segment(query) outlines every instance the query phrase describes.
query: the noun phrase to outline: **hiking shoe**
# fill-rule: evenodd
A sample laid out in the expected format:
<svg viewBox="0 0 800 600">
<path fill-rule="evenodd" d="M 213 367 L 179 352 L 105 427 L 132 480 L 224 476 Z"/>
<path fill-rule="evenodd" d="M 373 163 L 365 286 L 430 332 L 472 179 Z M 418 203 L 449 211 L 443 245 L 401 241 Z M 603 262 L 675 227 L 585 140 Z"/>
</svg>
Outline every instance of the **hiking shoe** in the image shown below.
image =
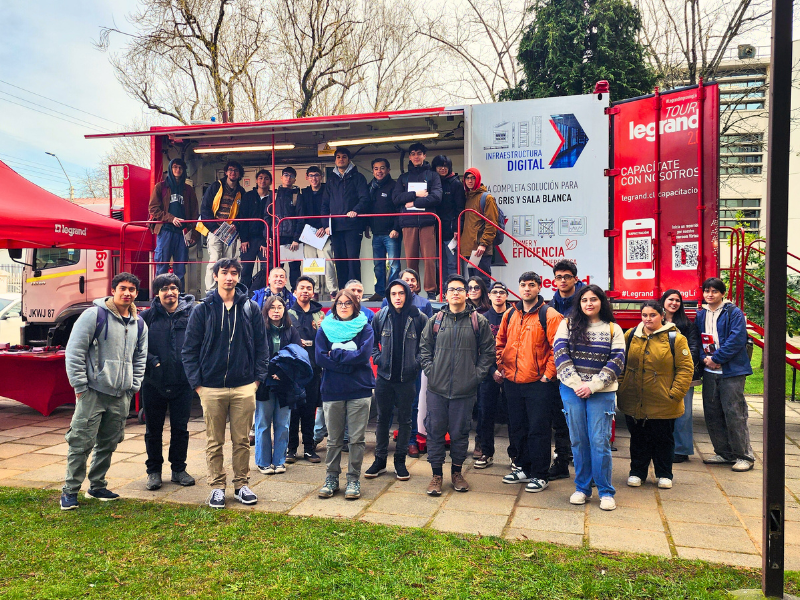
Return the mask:
<svg viewBox="0 0 800 600">
<path fill-rule="evenodd" d="M 527 483 L 531 481 L 528 475 L 524 473 L 521 469 L 517 469 L 503 477 L 503 483 L 510 484 L 523 483 Z"/>
<path fill-rule="evenodd" d="M 426 493 L 431 496 L 441 496 L 442 490 L 443 476 L 439 475 L 434 475 L 427 488 Z"/>
<path fill-rule="evenodd" d="M 266 475 L 270 475 L 275 473 L 275 468 L 272 464 L 267 466 L 256 466 L 259 471 L 259 472 Z"/>
<path fill-rule="evenodd" d="M 333 496 L 335 492 L 339 489 L 339 482 L 338 477 L 332 475 L 328 475 L 325 480 L 323 487 L 319 490 L 318 495 L 321 498 L 329 498 Z"/>
<path fill-rule="evenodd" d="M 549 483 L 547 480 L 540 479 L 536 478 L 532 478 L 527 485 L 525 489 L 526 492 L 534 492 L 532 493 L 540 492 L 544 490 L 548 487 Z"/>
<path fill-rule="evenodd" d="M 570 504 L 577 505 L 584 505 L 589 497 L 586 494 L 580 491 L 576 491 L 570 496 L 569 500 Z"/>
<path fill-rule="evenodd" d="M 366 471 L 363 475 L 367 478 L 377 478 L 381 474 L 387 472 L 385 459 L 376 458 L 370 467 Z"/>
<path fill-rule="evenodd" d="M 97 489 L 89 489 L 87 493 L 90 496 L 96 499 L 104 502 L 117 500 L 120 497 L 119 494 L 112 492 L 106 488 L 99 488 Z"/>
<path fill-rule="evenodd" d="M 403 481 L 410 479 L 410 474 L 408 470 L 405 465 L 405 460 L 399 460 L 395 459 L 394 464 L 394 468 L 396 475 L 396 479 Z"/>
<path fill-rule="evenodd" d="M 556 459 L 548 470 L 548 480 L 553 480 L 566 478 L 570 478 L 569 466 L 569 462 Z"/>
<path fill-rule="evenodd" d="M 212 508 L 219 509 L 225 508 L 225 489 L 213 489 L 207 501 L 208 506 Z"/>
<path fill-rule="evenodd" d="M 345 491 L 345 499 L 350 500 L 357 499 L 361 497 L 360 485 L 360 481 L 356 480 L 357 481 L 348 481 Z"/>
<path fill-rule="evenodd" d="M 639 487 L 642 485 L 642 481 L 641 477 L 630 475 L 627 481 L 627 485 L 631 487 Z"/>
<path fill-rule="evenodd" d="M 296 451 L 289 451 L 286 456 L 285 461 L 288 464 L 293 464 L 297 462 L 297 455 Z"/>
<path fill-rule="evenodd" d="M 321 458 L 316 453 L 313 448 L 304 452 L 303 458 L 307 461 L 315 464 L 321 462 Z"/>
<path fill-rule="evenodd" d="M 74 494 L 62 493 L 60 497 L 60 509 L 63 511 L 76 509 L 79 507 L 78 500 L 78 494 L 76 493 Z"/>
<path fill-rule="evenodd" d="M 732 471 L 741 472 L 745 472 L 753 469 L 754 463 L 744 459 L 738 459 L 732 467 Z"/>
<path fill-rule="evenodd" d="M 493 463 L 493 457 L 491 456 L 483 455 L 474 462 L 474 468 L 478 469 L 482 469 L 490 467 Z"/>
<path fill-rule="evenodd" d="M 258 498 L 249 488 L 247 485 L 242 486 L 242 487 L 235 491 L 234 498 L 239 501 L 243 504 L 247 505 L 251 505 L 257 503 Z"/>
<path fill-rule="evenodd" d="M 282 465 L 276 465 L 274 469 L 275 474 L 281 474 L 286 472 L 286 467 L 283 463 Z"/>
<path fill-rule="evenodd" d="M 664 477 L 665 478 L 658 478 L 657 483 L 657 487 L 661 489 L 671 489 L 672 487 L 672 480 L 668 478 Z"/>
<path fill-rule="evenodd" d="M 172 471 L 171 482 L 176 483 L 184 487 L 191 486 L 195 485 L 195 479 L 191 476 L 184 470 L 179 472 Z"/>
<path fill-rule="evenodd" d="M 407 453 L 410 458 L 419 458 L 420 454 L 420 452 L 417 444 L 415 443 L 410 443 L 408 448 L 408 452 Z"/>
<path fill-rule="evenodd" d="M 465 492 L 469 491 L 470 487 L 467 481 L 465 480 L 461 471 L 451 473 L 451 481 L 454 489 L 458 492 Z"/>
<path fill-rule="evenodd" d="M 680 454 L 674 454 L 673 460 L 673 464 L 687 462 L 689 459 L 688 455 Z"/>
<path fill-rule="evenodd" d="M 713 456 L 703 459 L 703 464 L 722 465 L 734 465 L 737 461 L 727 459 L 717 454 L 713 455 Z"/>
<path fill-rule="evenodd" d="M 373 294 L 373 295 L 368 298 L 367 297 L 367 301 L 372 302 L 381 302 L 384 300 L 384 296 L 380 294 L 376 293 Z"/>
<path fill-rule="evenodd" d="M 616 503 L 614 497 L 610 496 L 604 496 L 600 498 L 600 509 L 606 511 L 611 511 L 616 509 Z"/>
<path fill-rule="evenodd" d="M 477 442 L 476 441 L 475 446 L 473 451 L 472 458 L 476 460 L 480 459 L 483 455 L 482 448 L 481 450 L 481 445 Z"/>
<path fill-rule="evenodd" d="M 155 472 L 153 473 L 149 473 L 147 477 L 146 488 L 148 490 L 159 490 L 162 486 L 162 480 L 161 473 Z"/>
</svg>

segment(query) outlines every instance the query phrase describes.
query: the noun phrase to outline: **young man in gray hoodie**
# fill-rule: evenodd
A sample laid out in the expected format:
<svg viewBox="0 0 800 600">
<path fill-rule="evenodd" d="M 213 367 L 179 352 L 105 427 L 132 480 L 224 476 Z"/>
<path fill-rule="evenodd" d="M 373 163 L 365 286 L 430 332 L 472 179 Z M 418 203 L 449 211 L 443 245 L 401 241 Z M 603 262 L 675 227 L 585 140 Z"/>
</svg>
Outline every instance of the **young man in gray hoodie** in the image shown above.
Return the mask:
<svg viewBox="0 0 800 600">
<path fill-rule="evenodd" d="M 112 453 L 123 439 L 131 399 L 141 386 L 146 366 L 148 343 L 147 327 L 137 314 L 134 302 L 141 282 L 134 274 L 123 272 L 112 279 L 113 296 L 94 300 L 94 306 L 83 312 L 74 325 L 67 345 L 65 358 L 67 375 L 76 395 L 76 405 L 70 427 L 65 437 L 68 444 L 67 467 L 60 503 L 62 511 L 78 508 L 78 492 L 87 474 L 87 461 L 93 448 L 92 464 L 88 474 L 90 485 L 87 495 L 102 501 L 116 500 L 120 496 L 108 490 L 105 476 L 110 466 Z"/>
</svg>

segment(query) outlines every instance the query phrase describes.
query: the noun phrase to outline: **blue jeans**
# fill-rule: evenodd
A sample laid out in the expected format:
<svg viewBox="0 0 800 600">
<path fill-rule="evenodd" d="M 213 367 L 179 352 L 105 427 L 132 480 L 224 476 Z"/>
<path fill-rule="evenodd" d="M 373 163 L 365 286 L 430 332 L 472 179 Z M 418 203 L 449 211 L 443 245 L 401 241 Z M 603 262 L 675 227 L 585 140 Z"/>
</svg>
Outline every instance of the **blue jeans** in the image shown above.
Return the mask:
<svg viewBox="0 0 800 600">
<path fill-rule="evenodd" d="M 288 444 L 291 409 L 287 407 L 281 407 L 277 399 L 271 397 L 269 401 L 256 401 L 255 418 L 255 460 L 257 466 L 284 465 Z M 272 438 L 274 428 L 274 441 Z"/>
<path fill-rule="evenodd" d="M 614 496 L 615 490 L 611 483 L 612 469 L 612 458 L 610 441 L 612 420 L 615 413 L 616 392 L 596 392 L 587 399 L 579 398 L 570 387 L 560 384 L 560 391 L 570 435 L 575 471 L 575 482 L 576 490 L 590 496 L 592 478 L 597 486 L 600 497 Z"/>
<path fill-rule="evenodd" d="M 175 260 L 173 272 L 179 279 L 183 280 L 186 272 L 186 263 L 188 260 L 188 250 L 182 232 L 163 227 L 157 237 L 157 242 L 154 256 L 154 260 L 157 264 L 156 275 L 167 273 L 169 269 L 169 260 Z"/>
<path fill-rule="evenodd" d="M 674 429 L 674 442 L 675 446 L 674 450 L 675 454 L 679 454 L 689 456 L 694 454 L 693 445 L 693 435 L 692 404 L 694 392 L 694 387 L 690 387 L 684 399 L 685 411 L 683 415 L 675 420 Z"/>
<path fill-rule="evenodd" d="M 443 259 L 442 272 L 442 281 L 446 282 L 449 275 L 457 273 L 457 261 L 456 254 L 450 251 L 448 245 L 451 240 L 442 240 L 442 255 Z"/>
<path fill-rule="evenodd" d="M 387 283 L 385 258 L 390 260 L 390 270 L 388 280 L 390 282 L 398 278 L 400 271 L 400 237 L 393 239 L 388 235 L 373 235 L 372 240 L 373 258 L 380 260 L 375 260 L 374 271 L 376 279 L 375 293 L 385 296 Z"/>
</svg>

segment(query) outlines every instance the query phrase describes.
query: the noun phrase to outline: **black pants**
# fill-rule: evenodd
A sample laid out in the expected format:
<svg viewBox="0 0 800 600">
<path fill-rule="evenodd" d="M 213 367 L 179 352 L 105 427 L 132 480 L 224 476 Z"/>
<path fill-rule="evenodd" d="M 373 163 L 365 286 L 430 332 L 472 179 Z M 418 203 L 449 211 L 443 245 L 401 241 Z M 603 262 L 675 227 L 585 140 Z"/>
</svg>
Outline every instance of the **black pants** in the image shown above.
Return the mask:
<svg viewBox="0 0 800 600">
<path fill-rule="evenodd" d="M 558 379 L 552 382 L 554 389 L 552 396 L 552 426 L 554 434 L 554 439 L 555 451 L 559 460 L 568 461 L 572 459 L 572 454 L 569 430 L 563 408 L 563 404 L 558 387 Z"/>
<path fill-rule="evenodd" d="M 302 435 L 302 441 L 305 451 L 311 451 L 314 445 L 313 441 L 313 437 L 316 412 L 317 408 L 320 404 L 320 382 L 321 370 L 315 368 L 313 377 L 306 387 L 306 403 L 299 407 L 291 410 L 288 448 L 289 452 L 297 452 L 300 443 L 298 432 L 298 428 Z"/>
<path fill-rule="evenodd" d="M 656 478 L 673 478 L 672 465 L 674 450 L 674 439 L 673 435 L 675 419 L 642 419 L 637 421 L 628 415 L 624 415 L 630 435 L 630 450 L 631 458 L 630 475 L 640 477 L 644 482 L 648 473 L 649 465 L 652 459 Z"/>
<path fill-rule="evenodd" d="M 159 390 L 145 381 L 143 385 L 142 394 L 146 423 L 146 431 L 144 437 L 147 455 L 146 473 L 161 473 L 163 463 L 162 442 L 163 430 L 167 409 L 170 415 L 170 442 L 168 458 L 173 472 L 185 471 L 189 437 L 187 426 L 190 415 L 192 400 L 192 390 L 188 385 L 168 390 Z"/>
<path fill-rule="evenodd" d="M 497 407 L 500 397 L 501 386 L 494 381 L 490 376 L 481 383 L 478 390 L 478 403 L 480 411 L 479 430 L 476 436 L 480 441 L 481 450 L 484 455 L 493 457 L 495 452 L 494 440 L 495 418 Z"/>
<path fill-rule="evenodd" d="M 348 281 L 352 279 L 361 280 L 361 266 L 359 261 L 363 231 L 359 229 L 357 230 L 349 230 L 333 233 L 331 236 L 331 245 L 334 255 L 338 284 L 340 290 L 344 289 Z M 339 260 L 341 259 L 357 259 L 355 260 Z"/>
<path fill-rule="evenodd" d="M 376 441 L 375 458 L 386 460 L 388 455 L 389 433 L 393 420 L 394 409 L 397 408 L 399 427 L 394 456 L 396 460 L 404 460 L 407 454 L 411 429 L 411 419 L 412 405 L 415 397 L 416 379 L 405 382 L 392 382 L 377 376 L 376 381 L 375 397 L 378 409 L 378 419 L 376 431 Z"/>
<path fill-rule="evenodd" d="M 555 391 L 551 382 L 536 382 L 520 385 L 506 380 L 504 384 L 508 404 L 509 422 L 509 436 L 517 450 L 516 464 L 530 477 L 547 481 L 551 455 L 552 395 Z"/>
<path fill-rule="evenodd" d="M 248 250 L 241 253 L 242 272 L 240 281 L 249 288 L 251 283 L 255 265 L 254 261 L 257 259 L 261 261 L 260 268 L 264 268 L 269 269 L 271 265 L 267 265 L 265 257 L 260 248 L 261 241 L 260 239 L 249 240 Z"/>
</svg>

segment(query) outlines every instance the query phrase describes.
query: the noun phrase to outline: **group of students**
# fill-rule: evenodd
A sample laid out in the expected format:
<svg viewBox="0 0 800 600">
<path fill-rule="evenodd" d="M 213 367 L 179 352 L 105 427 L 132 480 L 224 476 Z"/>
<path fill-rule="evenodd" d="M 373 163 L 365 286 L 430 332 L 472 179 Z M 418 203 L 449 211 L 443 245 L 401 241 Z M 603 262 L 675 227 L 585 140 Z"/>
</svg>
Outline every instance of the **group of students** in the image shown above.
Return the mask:
<svg viewBox="0 0 800 600">
<path fill-rule="evenodd" d="M 100 299 L 77 320 L 66 350 L 67 373 L 76 393 L 76 410 L 66 438 L 69 448 L 61 508 L 75 509 L 89 454 L 94 448 L 88 495 L 101 500 L 115 500 L 104 479 L 115 447 L 122 440 L 130 397 L 143 386 L 146 419 L 147 489 L 162 487 L 162 434 L 166 410 L 170 411 L 172 482 L 192 486 L 195 480 L 186 472 L 187 428 L 193 389 L 200 397 L 206 427 L 209 507 L 224 508 L 227 475 L 223 465 L 224 436 L 230 422 L 234 498 L 246 505 L 258 502 L 249 485 L 251 428 L 254 424 L 256 468 L 269 475 L 286 472 L 286 464 L 298 459 L 298 427 L 302 433 L 305 460 L 321 462 L 315 447 L 327 434 L 326 475 L 318 496 L 327 499 L 339 491 L 342 451 L 349 451 L 344 497 L 359 499 L 367 424 L 374 395 L 378 416 L 374 462 L 363 474 L 369 479 L 387 472 L 391 426 L 396 412 L 399 426 L 393 460 L 395 477 L 403 482 L 411 477 L 405 462 L 413 443 L 414 408 L 422 388 L 424 429 L 432 475 L 427 494 L 441 495 L 448 442 L 452 488 L 461 493 L 471 488 L 463 475 L 475 407 L 478 424 L 473 460 L 476 470 L 493 465 L 495 418 L 504 398 L 508 411 L 510 472 L 501 477 L 504 484 L 525 484 L 525 492 L 543 492 L 551 480 L 568 476 L 570 458 L 575 466 L 575 490 L 568 501 L 584 505 L 596 485 L 603 511 L 616 508 L 611 477 L 611 438 L 615 404 L 624 415 L 631 438 L 628 486 L 642 486 L 652 461 L 658 488 L 672 487 L 672 465 L 692 455 L 691 386 L 702 378 L 705 419 L 716 454 L 703 462 L 732 465 L 734 472 L 751 470 L 754 460 L 747 427 L 744 379 L 750 373 L 743 314 L 724 298 L 725 284 L 715 277 L 703 283 L 704 306 L 690 323 L 680 293 L 671 289 L 658 301 L 643 302 L 641 324 L 626 333 L 615 323 L 610 304 L 601 288 L 578 281 L 575 264 L 563 260 L 553 267 L 558 289 L 550 303 L 541 298 L 541 277 L 532 271 L 519 276 L 518 301 L 511 304 L 507 287 L 496 281 L 488 291 L 482 278 L 449 275 L 445 288 L 445 305 L 435 315 L 427 312 L 431 304 L 417 294 L 413 270 L 388 283 L 386 304 L 375 314 L 360 305 L 364 287 L 354 280 L 337 293 L 327 316 L 313 299 L 315 280 L 300 276 L 292 294 L 285 289 L 285 275 L 279 267 L 270 274 L 271 286 L 260 307 L 240 282 L 242 264 L 231 258 L 218 260 L 211 271 L 216 284 L 199 304 L 181 292 L 177 274 L 162 274 L 155 279 L 153 305 L 138 315 L 134 302 L 140 281 L 127 272 L 114 277 L 112 297 Z M 556 459 L 551 463 L 551 438 L 556 429 Z"/>
<path fill-rule="evenodd" d="M 426 146 L 416 142 L 409 147 L 408 169 L 393 180 L 388 158 L 375 158 L 371 164 L 373 178 L 369 183 L 351 160 L 352 152 L 344 146 L 335 150 L 335 165 L 324 184 L 321 169 L 313 165 L 306 170 L 307 187 L 301 190 L 296 184 L 298 172 L 291 166 L 282 169 L 280 184 L 272 197 L 272 175 L 266 168 L 256 172 L 256 187 L 246 192 L 240 183 L 245 171 L 237 161 L 227 161 L 224 176 L 207 187 L 199 206 L 193 187 L 186 183 L 186 163 L 178 157 L 169 163 L 165 180 L 154 186 L 149 205 L 152 231 L 157 235 L 155 258 L 157 275 L 171 269 L 183 281 L 188 261 L 188 248 L 205 236 L 210 257 L 205 283 L 208 290 L 213 286 L 213 265 L 221 258 L 239 258 L 242 263 L 241 283 L 250 287 L 256 262 L 272 265 L 278 260 L 273 228 L 277 226 L 277 244 L 293 252 L 302 248 L 303 257 L 324 259 L 326 276 L 314 276 L 319 299 L 325 289 L 331 299 L 351 280 L 361 280 L 360 252 L 363 235 L 371 236 L 376 284 L 372 302 L 386 298 L 386 284 L 400 276 L 400 245 L 402 241 L 408 267 L 417 271 L 422 260 L 425 292 L 430 299 L 438 298 L 439 274 L 437 259 L 441 253 L 443 279 L 455 271 L 459 254 L 465 261 L 474 251 L 479 269 L 490 275 L 493 246 L 499 214 L 494 198 L 488 192 L 477 169 L 467 169 L 463 182 L 452 169 L 452 160 L 441 154 L 428 163 Z M 321 248 L 299 241 L 307 225 L 319 239 L 329 236 Z M 289 282 L 293 290 L 301 274 L 300 260 L 288 260 Z M 472 208 L 486 218 L 468 212 L 464 216 L 459 249 L 453 246 L 459 216 L 465 208 Z"/>
</svg>

